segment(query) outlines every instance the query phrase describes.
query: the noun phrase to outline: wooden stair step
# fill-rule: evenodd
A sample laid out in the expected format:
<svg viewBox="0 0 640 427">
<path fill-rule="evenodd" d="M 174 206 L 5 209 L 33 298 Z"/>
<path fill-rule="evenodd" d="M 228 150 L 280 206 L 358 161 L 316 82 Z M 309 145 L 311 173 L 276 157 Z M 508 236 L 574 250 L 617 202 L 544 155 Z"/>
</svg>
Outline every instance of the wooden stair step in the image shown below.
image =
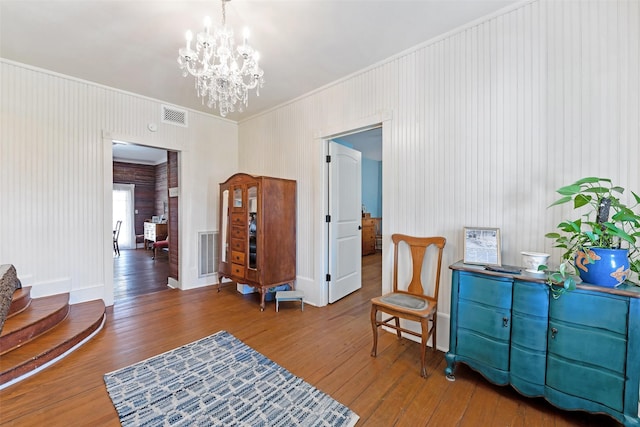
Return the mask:
<svg viewBox="0 0 640 427">
<path fill-rule="evenodd" d="M 51 330 L 41 335 L 37 338 L 3 355 L 0 359 L 0 389 L 29 376 L 48 366 L 78 347 L 102 328 L 105 317 L 105 306 L 102 300 L 95 300 L 70 306 L 68 316 Z"/>
<path fill-rule="evenodd" d="M 31 302 L 31 293 L 30 295 L 31 287 L 27 286 L 16 290 L 12 297 L 12 302 L 8 312 L 7 319 L 21 312 L 27 308 Z"/>
<path fill-rule="evenodd" d="M 47 297 L 33 299 L 30 305 L 18 315 L 12 316 L 6 320 L 4 327 L 0 336 L 0 355 L 5 353 L 28 342 L 52 328 L 66 318 L 69 311 L 69 294 L 60 294 Z"/>
</svg>

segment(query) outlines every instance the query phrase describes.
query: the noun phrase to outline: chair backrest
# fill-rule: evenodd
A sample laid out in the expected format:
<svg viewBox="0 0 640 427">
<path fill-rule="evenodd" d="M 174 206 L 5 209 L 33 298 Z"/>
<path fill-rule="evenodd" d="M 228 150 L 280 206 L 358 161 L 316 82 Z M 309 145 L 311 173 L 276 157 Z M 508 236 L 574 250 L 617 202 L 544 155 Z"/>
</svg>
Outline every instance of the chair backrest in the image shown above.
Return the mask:
<svg viewBox="0 0 640 427">
<path fill-rule="evenodd" d="M 416 237 L 400 234 L 393 234 L 392 239 L 394 246 L 394 259 L 393 292 L 399 291 L 398 284 L 398 256 L 400 243 L 404 242 L 409 246 L 411 254 L 412 266 L 412 276 L 406 292 L 416 295 L 423 295 L 437 302 L 438 298 L 443 248 L 447 240 L 443 237 Z M 425 295 L 425 291 L 421 278 L 425 255 L 428 248 L 433 244 L 437 249 L 437 261 L 435 267 L 434 290 L 433 295 Z"/>
<path fill-rule="evenodd" d="M 117 241 L 119 236 L 120 228 L 121 228 L 122 220 L 118 220 L 115 227 L 113 236 L 115 241 Z"/>
</svg>

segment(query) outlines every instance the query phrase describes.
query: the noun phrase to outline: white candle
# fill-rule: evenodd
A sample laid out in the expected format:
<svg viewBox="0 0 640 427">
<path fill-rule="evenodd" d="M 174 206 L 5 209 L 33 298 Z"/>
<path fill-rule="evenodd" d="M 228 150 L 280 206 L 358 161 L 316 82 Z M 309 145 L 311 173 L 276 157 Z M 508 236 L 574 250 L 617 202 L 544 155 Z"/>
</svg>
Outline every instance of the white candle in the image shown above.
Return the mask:
<svg viewBox="0 0 640 427">
<path fill-rule="evenodd" d="M 245 27 L 243 30 L 243 39 L 244 45 L 246 45 L 249 37 L 250 33 L 249 29 Z"/>
</svg>

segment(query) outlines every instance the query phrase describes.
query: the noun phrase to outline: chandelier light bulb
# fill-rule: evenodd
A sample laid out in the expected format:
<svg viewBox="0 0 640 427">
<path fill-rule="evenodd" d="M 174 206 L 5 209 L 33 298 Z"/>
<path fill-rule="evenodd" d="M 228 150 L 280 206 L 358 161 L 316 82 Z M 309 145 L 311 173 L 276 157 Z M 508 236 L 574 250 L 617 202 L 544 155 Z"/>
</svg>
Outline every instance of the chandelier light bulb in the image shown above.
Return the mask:
<svg viewBox="0 0 640 427">
<path fill-rule="evenodd" d="M 243 44 L 246 45 L 248 41 L 250 35 L 250 31 L 246 26 L 243 30 Z"/>
<path fill-rule="evenodd" d="M 222 0 L 222 14 L 221 27 L 211 30 L 211 20 L 208 16 L 204 18 L 204 31 L 197 34 L 194 50 L 190 49 L 194 34 L 190 31 L 186 32 L 186 48 L 179 49 L 178 63 L 184 77 L 190 75 L 195 77 L 195 87 L 197 96 L 211 108 L 218 108 L 222 117 L 237 110 L 241 112 L 248 104 L 248 91 L 255 89 L 259 97 L 259 90 L 264 84 L 264 72 L 258 65 L 259 54 L 248 45 L 249 31 L 246 27 L 243 32 L 243 43 L 236 46 L 232 30 L 226 26 L 225 3 L 231 0 Z"/>
</svg>

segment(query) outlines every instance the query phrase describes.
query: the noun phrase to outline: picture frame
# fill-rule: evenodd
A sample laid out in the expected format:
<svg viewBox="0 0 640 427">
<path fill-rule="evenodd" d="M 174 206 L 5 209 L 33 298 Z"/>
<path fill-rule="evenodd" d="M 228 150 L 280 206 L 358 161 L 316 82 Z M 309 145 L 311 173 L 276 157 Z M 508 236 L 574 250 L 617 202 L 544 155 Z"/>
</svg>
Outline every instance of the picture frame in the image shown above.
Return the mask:
<svg viewBox="0 0 640 427">
<path fill-rule="evenodd" d="M 499 228 L 483 227 L 464 227 L 464 254 L 463 263 L 468 264 L 473 264 L 491 266 L 501 266 L 501 241 Z"/>
</svg>

